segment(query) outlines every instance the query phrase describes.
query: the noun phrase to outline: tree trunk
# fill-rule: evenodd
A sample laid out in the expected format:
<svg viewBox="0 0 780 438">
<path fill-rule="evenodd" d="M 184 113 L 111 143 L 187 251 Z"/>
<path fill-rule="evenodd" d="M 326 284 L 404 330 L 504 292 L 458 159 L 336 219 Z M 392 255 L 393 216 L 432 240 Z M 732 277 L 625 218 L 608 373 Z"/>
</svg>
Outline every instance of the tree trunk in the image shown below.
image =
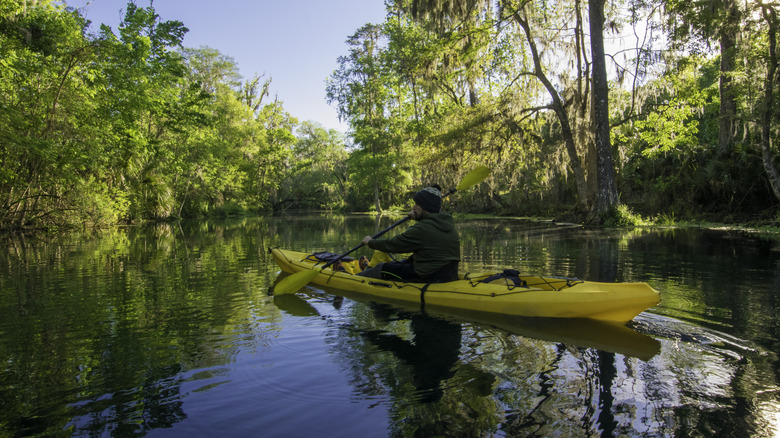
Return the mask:
<svg viewBox="0 0 780 438">
<path fill-rule="evenodd" d="M 762 152 L 763 164 L 776 199 L 780 200 L 780 174 L 774 164 L 772 150 L 772 122 L 774 118 L 775 104 L 774 100 L 775 82 L 778 66 L 778 61 L 776 48 L 777 44 L 777 29 L 778 25 L 775 11 L 768 7 L 764 7 L 762 12 L 768 24 L 769 56 L 767 70 L 765 93 L 765 99 L 763 111 L 762 136 Z"/>
<path fill-rule="evenodd" d="M 589 60 L 589 52 L 585 45 L 586 35 L 584 28 L 581 0 L 575 0 L 575 14 L 576 18 L 575 31 L 575 41 L 577 64 L 577 85 L 573 108 L 576 142 L 579 146 L 582 164 L 585 168 L 584 170 L 582 196 L 579 202 L 582 212 L 587 212 L 591 206 L 590 201 L 595 198 L 596 189 L 595 184 L 595 177 L 588 179 L 587 175 L 596 175 L 595 152 L 590 128 L 592 119 L 591 108 L 591 64 Z"/>
<path fill-rule="evenodd" d="M 733 89 L 733 82 L 731 77 L 734 67 L 736 52 L 736 33 L 739 21 L 739 10 L 734 0 L 727 0 L 725 5 L 727 9 L 726 14 L 720 35 L 720 55 L 721 53 L 719 88 L 720 101 L 718 143 L 718 154 L 726 154 L 731 148 L 736 129 L 735 122 L 737 107 Z"/>
<path fill-rule="evenodd" d="M 542 67 L 540 55 L 539 54 L 527 20 L 516 10 L 513 15 L 515 19 L 524 30 L 528 44 L 532 54 L 534 65 L 534 74 L 545 87 L 552 99 L 552 107 L 561 125 L 561 131 L 576 183 L 578 199 L 578 206 L 586 206 L 588 198 L 587 193 L 587 184 L 580 157 L 578 153 L 568 114 L 558 92 L 547 77 Z"/>
<path fill-rule="evenodd" d="M 608 94 L 608 85 L 606 73 L 606 63 L 603 38 L 604 16 L 604 6 L 605 0 L 589 0 L 589 16 L 591 36 L 592 76 L 593 85 L 592 89 L 594 110 L 593 116 L 595 140 L 595 151 L 597 155 L 597 192 L 594 207 L 591 213 L 591 221 L 600 222 L 603 218 L 604 214 L 610 211 L 619 202 L 616 183 L 610 136 Z"/>
<path fill-rule="evenodd" d="M 381 203 L 380 202 L 379 187 L 379 183 L 376 181 L 374 181 L 374 198 L 376 211 L 379 213 L 382 213 Z"/>
</svg>

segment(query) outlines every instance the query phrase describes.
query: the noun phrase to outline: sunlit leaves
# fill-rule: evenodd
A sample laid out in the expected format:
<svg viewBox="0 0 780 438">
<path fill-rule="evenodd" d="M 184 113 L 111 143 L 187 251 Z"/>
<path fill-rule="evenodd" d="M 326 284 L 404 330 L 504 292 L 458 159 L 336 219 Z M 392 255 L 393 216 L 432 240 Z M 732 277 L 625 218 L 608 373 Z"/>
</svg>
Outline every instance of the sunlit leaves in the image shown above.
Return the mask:
<svg viewBox="0 0 780 438">
<path fill-rule="evenodd" d="M 283 179 L 295 121 L 277 104 L 261 107 L 270 79 L 261 85 L 258 78 L 243 84 L 234 61 L 210 48 L 182 51 L 180 45 L 187 28 L 179 21 L 161 21 L 153 8 L 127 4 L 125 17 L 116 30 L 102 24 L 98 33 L 89 35 L 86 21 L 76 11 L 68 11 L 45 2 L 33 3 L 19 10 L 17 2 L 3 2 L 0 6 L 9 13 L 0 20 L 0 100 L 3 109 L 0 113 L 0 160 L 4 163 L 0 178 L 0 217 L 5 228 L 78 223 L 101 225 L 127 220 L 157 219 L 184 214 L 201 214 L 231 202 L 246 208 L 268 205 L 270 192 Z"/>
<path fill-rule="evenodd" d="M 699 142 L 698 133 L 699 121 L 707 106 L 717 92 L 714 86 L 708 86 L 706 79 L 707 69 L 694 58 L 677 63 L 678 67 L 669 71 L 645 90 L 653 94 L 645 98 L 647 109 L 645 119 L 638 122 L 636 126 L 640 132 L 640 137 L 648 143 L 643 154 L 652 155 L 657 151 L 667 152 L 673 149 L 690 147 Z M 710 83 L 716 82 L 711 78 Z"/>
<path fill-rule="evenodd" d="M 348 154 L 344 147 L 344 140 L 343 135 L 334 130 L 327 130 L 320 125 L 312 122 L 303 122 L 296 130 L 296 141 L 292 148 L 291 158 L 293 165 L 288 169 L 287 176 L 279 190 L 279 199 L 288 205 L 293 204 L 300 207 L 319 208 L 343 208 L 346 204 L 348 193 L 347 180 L 348 169 L 347 160 Z"/>
<path fill-rule="evenodd" d="M 641 138 L 649 146 L 641 152 L 645 155 L 652 156 L 664 153 L 693 144 L 697 141 L 698 123 L 695 117 L 696 108 L 692 107 L 688 102 L 677 99 L 658 105 L 657 111 L 648 114 L 646 119 L 636 123 Z"/>
</svg>

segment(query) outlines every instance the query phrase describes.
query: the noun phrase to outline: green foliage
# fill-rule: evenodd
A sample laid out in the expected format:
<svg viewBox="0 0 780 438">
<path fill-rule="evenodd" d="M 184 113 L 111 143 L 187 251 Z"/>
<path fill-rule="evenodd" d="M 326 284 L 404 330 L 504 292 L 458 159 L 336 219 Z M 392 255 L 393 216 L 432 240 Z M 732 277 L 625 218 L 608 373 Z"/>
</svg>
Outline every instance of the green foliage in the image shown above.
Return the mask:
<svg viewBox="0 0 780 438">
<path fill-rule="evenodd" d="M 327 130 L 320 125 L 312 122 L 303 122 L 296 130 L 297 139 L 292 148 L 292 157 L 296 164 L 288 173 L 287 177 L 281 185 L 277 196 L 279 205 L 284 204 L 286 209 L 293 205 L 299 208 L 336 209 L 345 207 L 348 194 L 347 178 L 348 166 L 346 162 L 348 155 L 344 147 L 344 137 L 335 130 Z"/>
<path fill-rule="evenodd" d="M 705 91 L 699 88 L 698 75 L 696 69 L 698 62 L 682 62 L 678 70 L 671 72 L 652 84 L 653 89 L 662 91 L 646 102 L 649 110 L 644 117 L 636 122 L 634 126 L 640 139 L 645 145 L 641 153 L 647 157 L 657 157 L 673 151 L 684 150 L 689 150 L 698 143 L 700 109 L 704 106 L 707 98 Z"/>
<path fill-rule="evenodd" d="M 74 188 L 74 202 L 78 215 L 73 215 L 72 220 L 63 220 L 62 224 L 85 219 L 90 224 L 98 226 L 107 226 L 126 221 L 129 216 L 130 201 L 126 193 L 97 180 L 91 178 L 85 181 L 81 181 L 79 186 Z"/>
<path fill-rule="evenodd" d="M 264 210 L 303 208 L 383 211 L 408 208 L 409 196 L 421 186 L 436 183 L 448 189 L 477 164 L 492 169 L 489 180 L 453 197 L 447 208 L 464 212 L 515 215 L 550 215 L 584 206 L 582 199 L 594 194 L 598 164 L 594 152 L 587 48 L 582 45 L 584 19 L 582 3 L 525 3 L 503 0 L 495 11 L 484 1 L 465 8 L 431 2 L 388 2 L 392 13 L 384 23 L 362 26 L 347 40 L 346 53 L 327 82 L 327 96 L 350 126 L 349 138 L 311 122 L 301 123 L 278 102 L 265 102 L 272 79 L 242 78 L 233 59 L 205 46 L 197 49 L 180 47 L 187 29 L 181 21 L 161 21 L 153 8 L 130 3 L 117 30 L 104 26 L 92 34 L 80 14 L 49 1 L 30 3 L 0 0 L 0 222 L 3 228 L 106 224 Z M 650 17 L 649 29 L 664 24 L 672 37 L 667 51 L 645 46 L 619 64 L 615 83 L 610 87 L 611 135 L 621 201 L 647 216 L 689 217 L 698 214 L 748 215 L 777 209 L 762 151 L 762 127 L 768 46 L 768 16 L 707 10 L 678 1 L 667 1 L 662 24 Z M 725 59 L 741 59 L 726 73 L 721 72 L 721 59 L 699 50 L 733 27 L 739 21 L 740 40 Z M 726 83 L 735 97 L 733 141 L 722 146 L 720 84 Z M 612 224 L 635 224 L 643 221 L 621 207 L 608 215 Z M 641 21 L 645 3 L 632 4 L 631 22 Z M 770 118 L 770 144 L 778 144 L 776 118 Z M 768 162 L 778 167 L 777 148 L 773 145 Z M 549 101 L 556 95 L 563 101 L 561 110 Z M 623 87 L 628 76 L 637 79 L 631 89 Z M 611 16 L 616 27 L 627 23 Z"/>
<path fill-rule="evenodd" d="M 77 12 L 43 1 L 20 8 L 17 2 L 2 1 L 0 27 L 0 88 L 2 104 L 0 131 L 0 219 L 3 228 L 72 225 L 102 226 L 120 222 L 205 215 L 214 208 L 232 213 L 234 209 L 269 208 L 275 201 L 274 197 L 290 169 L 289 156 L 296 139 L 292 133 L 297 123 L 278 103 L 264 104 L 270 79 L 263 84 L 257 76 L 243 84 L 234 61 L 211 48 L 183 49 L 180 44 L 187 28 L 179 21 L 161 21 L 152 7 L 144 8 L 129 2 L 124 18 L 116 30 L 102 25 L 98 33 L 90 34 L 85 20 Z"/>
<path fill-rule="evenodd" d="M 97 70 L 93 63 L 93 49 L 83 40 L 81 32 L 84 21 L 77 15 L 45 3 L 28 11 L 2 17 L 2 32 L 0 36 L 0 56 L 4 67 L 0 72 L 0 88 L 3 110 L 0 115 L 0 160 L 3 164 L 3 170 L 0 174 L 0 222 L 6 227 L 22 227 L 34 223 L 50 225 L 73 215 L 74 190 L 86 180 L 96 157 L 81 146 L 80 138 L 91 133 L 91 128 L 83 126 L 82 120 L 88 120 L 93 104 L 91 100 L 94 96 L 89 82 Z"/>
<path fill-rule="evenodd" d="M 610 210 L 603 222 L 605 226 L 612 227 L 621 227 L 644 226 L 649 225 L 652 223 L 644 219 L 640 216 L 634 213 L 629 207 L 624 204 L 620 204 Z"/>
<path fill-rule="evenodd" d="M 674 212 L 670 214 L 664 213 L 660 215 L 655 219 L 655 225 L 666 226 L 676 226 L 677 222 Z"/>
<path fill-rule="evenodd" d="M 238 205 L 234 204 L 230 204 L 217 207 L 213 209 L 209 212 L 209 216 L 217 218 L 237 217 L 246 216 L 250 213 L 244 208 Z"/>
</svg>

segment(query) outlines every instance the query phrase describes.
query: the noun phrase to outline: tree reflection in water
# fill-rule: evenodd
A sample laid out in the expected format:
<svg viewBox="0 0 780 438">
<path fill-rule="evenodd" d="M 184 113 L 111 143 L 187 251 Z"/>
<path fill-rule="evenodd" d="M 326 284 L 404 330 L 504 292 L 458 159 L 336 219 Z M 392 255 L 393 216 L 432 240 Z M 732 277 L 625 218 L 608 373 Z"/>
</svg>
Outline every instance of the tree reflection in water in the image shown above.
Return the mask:
<svg viewBox="0 0 780 438">
<path fill-rule="evenodd" d="M 365 321 L 373 328 L 367 329 L 352 327 L 341 332 L 351 340 L 343 345 L 351 350 L 347 354 L 362 350 L 363 356 L 351 356 L 357 363 L 350 364 L 352 369 L 364 374 L 353 376 L 357 389 L 367 395 L 373 395 L 386 390 L 392 397 L 391 416 L 391 433 L 403 436 L 477 436 L 496 427 L 499 407 L 490 397 L 496 379 L 493 375 L 462 361 L 462 323 L 432 316 L 422 312 L 411 312 L 387 305 L 371 303 Z"/>
<path fill-rule="evenodd" d="M 335 354 L 350 371 L 355 392 L 365 397 L 384 399 L 389 408 L 389 435 L 396 436 L 490 436 L 497 434 L 512 436 L 605 436 L 645 434 L 654 435 L 673 434 L 686 428 L 677 423 L 679 396 L 661 393 L 671 384 L 668 374 L 677 367 L 652 358 L 670 355 L 654 347 L 656 353 L 638 358 L 565 342 L 552 342 L 514 333 L 486 324 L 432 315 L 374 302 L 351 301 L 322 294 L 315 300 L 339 303 L 343 319 L 324 315 L 325 320 L 339 320 L 329 338 Z M 719 420 L 702 418 L 714 431 Z M 644 329 L 664 321 L 644 320 Z M 688 412 L 684 417 L 694 417 L 699 414 Z M 634 333 L 635 339 L 647 336 Z M 676 348 L 664 342 L 664 348 Z M 585 329 L 589 325 L 573 325 Z M 688 349 L 695 358 L 696 351 Z M 710 364 L 703 367 L 717 368 Z"/>
<path fill-rule="evenodd" d="M 286 218 L 128 228 L 103 235 L 62 234 L 47 241 L 8 241 L 0 256 L 0 351 L 4 361 L 0 374 L 0 435 L 131 435 L 166 430 L 172 434 L 245 435 L 248 430 L 302 431 L 301 436 L 360 430 L 355 436 L 776 436 L 780 430 L 777 352 L 779 343 L 777 292 L 780 281 L 780 242 L 746 234 L 695 230 L 593 230 L 500 219 L 460 223 L 465 266 L 474 269 L 511 266 L 525 271 L 608 281 L 647 281 L 661 292 L 662 303 L 624 327 L 556 321 L 505 319 L 380 304 L 344 292 L 307 288 L 309 293 L 273 298 L 265 294 L 279 273 L 267 251 L 269 245 L 302 250 L 337 248 L 371 233 L 373 220 L 365 217 L 342 219 L 329 217 Z"/>
</svg>

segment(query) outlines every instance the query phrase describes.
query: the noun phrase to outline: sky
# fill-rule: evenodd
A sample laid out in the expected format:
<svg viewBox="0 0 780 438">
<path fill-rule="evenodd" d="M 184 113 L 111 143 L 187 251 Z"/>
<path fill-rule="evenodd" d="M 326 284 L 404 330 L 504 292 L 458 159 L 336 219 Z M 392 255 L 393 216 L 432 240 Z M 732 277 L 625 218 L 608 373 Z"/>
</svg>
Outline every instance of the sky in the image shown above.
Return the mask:
<svg viewBox="0 0 780 438">
<path fill-rule="evenodd" d="M 208 46 L 235 60 L 243 78 L 250 78 L 257 74 L 272 79 L 268 101 L 278 97 L 287 111 L 301 122 L 309 120 L 319 123 L 327 129 L 334 129 L 345 132 L 348 125 L 339 121 L 336 108 L 325 101 L 326 78 L 338 67 L 338 57 L 347 54 L 346 39 L 366 23 L 380 24 L 385 18 L 384 0 L 153 0 L 153 6 L 162 21 L 180 20 L 189 30 L 183 41 L 184 47 L 196 48 Z M 101 23 L 108 25 L 115 31 L 124 14 L 127 0 L 63 0 L 67 6 L 79 9 L 84 17 L 92 21 L 92 27 L 96 33 Z M 139 7 L 149 7 L 149 0 L 135 0 Z"/>
</svg>

